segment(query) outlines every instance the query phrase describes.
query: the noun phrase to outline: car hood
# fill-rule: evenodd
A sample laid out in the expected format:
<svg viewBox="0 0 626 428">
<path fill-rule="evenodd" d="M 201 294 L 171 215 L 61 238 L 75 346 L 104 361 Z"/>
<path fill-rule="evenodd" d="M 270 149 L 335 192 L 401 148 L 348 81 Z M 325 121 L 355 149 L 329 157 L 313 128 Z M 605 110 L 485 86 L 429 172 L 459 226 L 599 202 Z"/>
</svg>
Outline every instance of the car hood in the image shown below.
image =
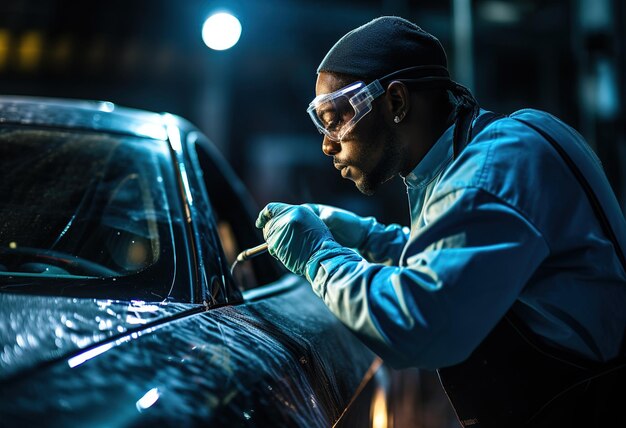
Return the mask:
<svg viewBox="0 0 626 428">
<path fill-rule="evenodd" d="M 295 278 L 294 286 L 270 289 L 263 296 L 260 290 L 244 304 L 218 306 L 205 311 L 203 306 L 176 314 L 167 322 L 152 323 L 139 332 L 131 332 L 29 371 L 0 383 L 0 426 L 39 426 L 44 419 L 47 426 L 143 427 L 150 426 L 287 427 L 329 427 L 340 415 L 356 392 L 365 387 L 363 381 L 375 357 L 326 307 L 303 278 Z"/>
<path fill-rule="evenodd" d="M 0 382 L 32 367 L 63 357 L 111 338 L 131 332 L 176 316 L 186 310 L 198 310 L 203 305 L 196 305 L 164 302 L 158 303 L 151 303 L 140 301 L 118 301 L 94 299 L 22 295 L 0 293 Z"/>
</svg>

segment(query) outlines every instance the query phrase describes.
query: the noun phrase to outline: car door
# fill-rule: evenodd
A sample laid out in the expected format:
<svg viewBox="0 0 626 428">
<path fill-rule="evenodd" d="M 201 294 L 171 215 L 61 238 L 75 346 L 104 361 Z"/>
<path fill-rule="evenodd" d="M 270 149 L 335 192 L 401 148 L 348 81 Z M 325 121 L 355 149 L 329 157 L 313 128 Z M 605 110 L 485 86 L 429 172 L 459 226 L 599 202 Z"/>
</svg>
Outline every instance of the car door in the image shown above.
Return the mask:
<svg viewBox="0 0 626 428">
<path fill-rule="evenodd" d="M 280 352 L 288 352 L 291 360 L 301 369 L 297 375 L 301 388 L 309 389 L 308 398 L 302 398 L 297 405 L 278 407 L 284 411 L 295 408 L 309 412 L 312 406 L 319 409 L 322 425 L 335 424 L 340 418 L 342 426 L 370 426 L 371 410 L 382 381 L 381 361 L 339 322 L 312 291 L 307 281 L 288 272 L 267 253 L 237 266 L 233 274 L 234 282 L 243 293 L 244 303 L 232 309 L 245 314 L 249 322 L 261 330 L 265 339 L 279 343 Z M 263 242 L 262 233 L 253 225 L 259 211 L 246 189 L 214 146 L 200 133 L 193 131 L 187 134 L 189 161 L 195 168 L 199 186 L 206 189 L 225 257 L 230 267 L 239 252 Z"/>
</svg>

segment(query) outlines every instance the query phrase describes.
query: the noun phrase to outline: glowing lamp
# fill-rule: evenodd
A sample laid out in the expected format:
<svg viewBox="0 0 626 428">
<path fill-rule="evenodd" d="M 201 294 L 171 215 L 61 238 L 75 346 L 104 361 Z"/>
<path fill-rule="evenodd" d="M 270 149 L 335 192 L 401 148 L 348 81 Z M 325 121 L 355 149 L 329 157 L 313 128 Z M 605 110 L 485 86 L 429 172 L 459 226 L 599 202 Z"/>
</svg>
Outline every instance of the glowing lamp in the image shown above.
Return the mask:
<svg viewBox="0 0 626 428">
<path fill-rule="evenodd" d="M 214 50 L 225 50 L 234 46 L 238 41 L 240 37 L 242 29 L 241 25 L 238 19 L 229 13 L 216 13 L 208 18 L 205 22 L 202 29 L 202 37 L 205 44 L 210 48 Z"/>
</svg>

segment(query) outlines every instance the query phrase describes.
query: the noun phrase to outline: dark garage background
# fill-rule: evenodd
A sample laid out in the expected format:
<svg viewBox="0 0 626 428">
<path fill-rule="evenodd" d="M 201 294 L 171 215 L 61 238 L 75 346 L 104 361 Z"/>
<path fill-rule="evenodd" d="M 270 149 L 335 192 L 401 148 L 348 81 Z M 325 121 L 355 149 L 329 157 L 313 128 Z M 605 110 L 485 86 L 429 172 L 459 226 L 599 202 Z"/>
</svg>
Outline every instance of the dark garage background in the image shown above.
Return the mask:
<svg viewBox="0 0 626 428">
<path fill-rule="evenodd" d="M 624 206 L 625 123 L 623 113 L 626 72 L 624 63 L 626 6 L 619 0 L 360 0 L 305 1 L 291 0 L 112 0 L 105 2 L 58 0 L 3 0 L 0 4 L 0 94 L 12 94 L 107 100 L 127 106 L 179 114 L 195 123 L 216 143 L 251 190 L 260 207 L 273 199 L 294 203 L 313 201 L 334 204 L 390 222 L 408 222 L 404 188 L 398 179 L 375 197 L 360 196 L 351 182 L 344 181 L 321 151 L 321 139 L 304 111 L 314 95 L 315 69 L 325 53 L 342 34 L 382 14 L 403 15 L 439 37 L 447 50 L 453 78 L 472 88 L 483 107 L 507 113 L 523 107 L 542 108 L 561 117 L 583 133 L 602 158 L 607 173 Z M 243 25 L 242 38 L 233 49 L 213 52 L 203 44 L 200 33 L 203 21 L 213 12 L 225 9 L 236 15 Z"/>
<path fill-rule="evenodd" d="M 0 94 L 107 100 L 126 106 L 181 115 L 196 124 L 221 150 L 251 191 L 260 207 L 273 200 L 295 203 L 314 202 L 334 204 L 388 222 L 409 222 L 404 188 L 398 178 L 373 198 L 360 195 L 351 182 L 343 181 L 321 149 L 321 139 L 304 110 L 314 96 L 315 68 L 333 43 L 348 31 L 382 14 L 405 16 L 440 38 L 447 51 L 453 78 L 471 88 L 484 108 L 508 113 L 526 106 L 547 110 L 576 127 L 597 151 L 624 210 L 626 203 L 626 122 L 623 117 L 626 86 L 626 3 L 620 0 L 331 0 L 308 1 L 288 0 L 110 0 L 105 2 L 58 0 L 1 0 L 0 5 Z M 203 21 L 217 10 L 229 10 L 241 20 L 243 31 L 238 45 L 221 53 L 207 48 L 200 39 Z M 422 426 L 441 426 L 441 396 L 433 395 L 426 381 L 424 395 L 435 417 L 426 415 Z"/>
</svg>

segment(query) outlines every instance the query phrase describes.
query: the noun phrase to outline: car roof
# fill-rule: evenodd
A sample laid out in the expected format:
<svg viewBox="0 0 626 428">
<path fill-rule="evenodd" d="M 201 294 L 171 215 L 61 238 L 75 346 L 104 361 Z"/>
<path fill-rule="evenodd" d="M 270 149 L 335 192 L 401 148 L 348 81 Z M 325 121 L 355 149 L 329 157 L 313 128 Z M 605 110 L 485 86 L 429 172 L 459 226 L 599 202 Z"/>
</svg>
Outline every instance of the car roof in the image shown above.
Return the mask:
<svg viewBox="0 0 626 428">
<path fill-rule="evenodd" d="M 168 114 L 162 114 L 119 106 L 111 102 L 37 97 L 17 96 L 0 96 L 0 124 L 33 125 L 87 130 L 104 131 L 163 140 L 167 140 L 166 118 L 173 118 L 179 123 L 182 119 Z"/>
</svg>

